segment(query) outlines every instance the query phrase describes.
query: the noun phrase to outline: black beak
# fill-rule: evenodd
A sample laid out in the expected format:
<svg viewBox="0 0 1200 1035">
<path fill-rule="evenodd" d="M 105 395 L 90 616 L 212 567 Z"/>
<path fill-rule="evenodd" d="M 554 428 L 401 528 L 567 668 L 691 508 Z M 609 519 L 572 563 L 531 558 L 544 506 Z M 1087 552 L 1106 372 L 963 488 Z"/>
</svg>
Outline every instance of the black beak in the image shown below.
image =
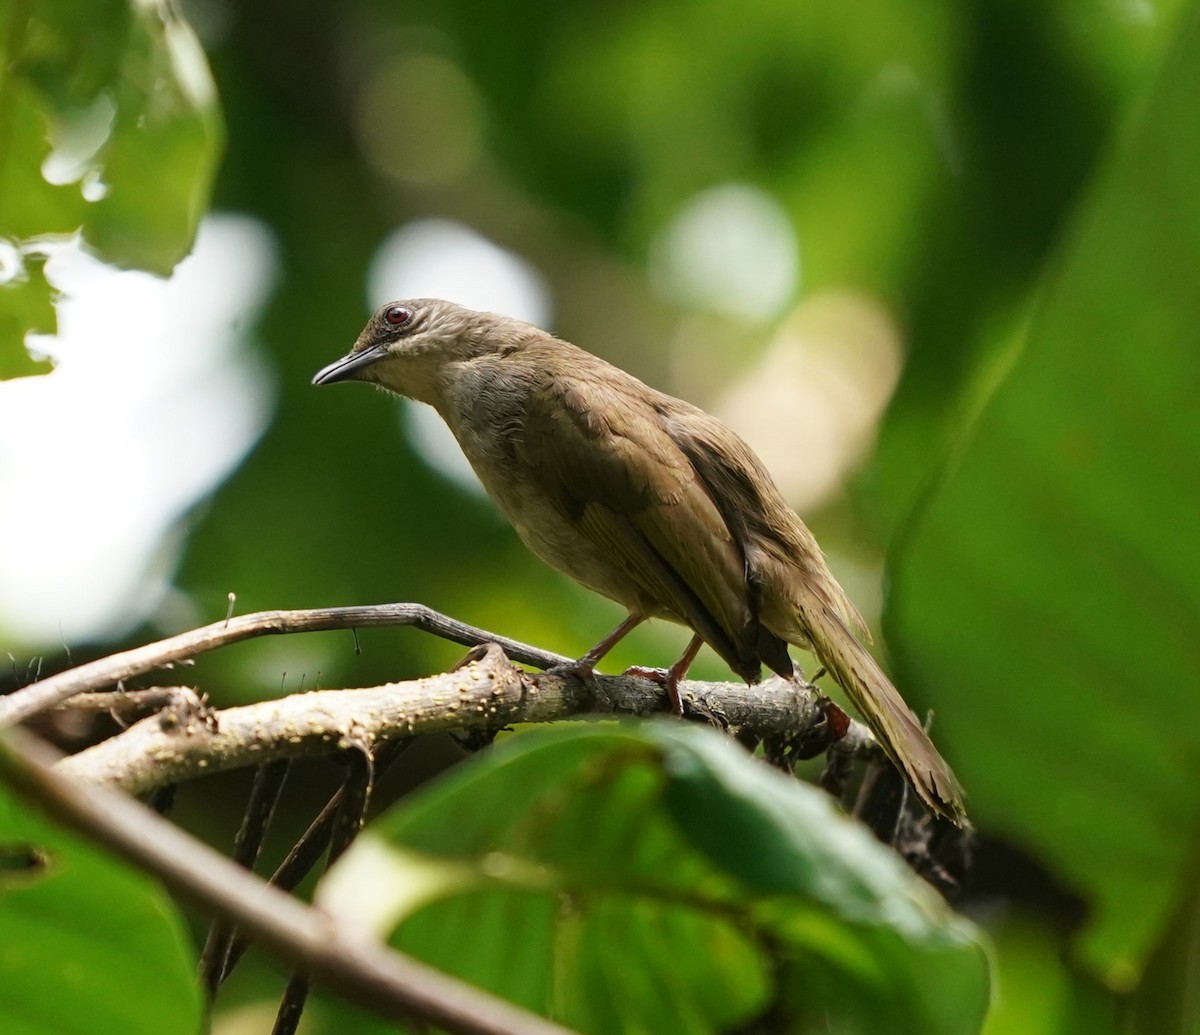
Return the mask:
<svg viewBox="0 0 1200 1035">
<path fill-rule="evenodd" d="M 313 378 L 312 385 L 322 385 L 345 381 L 361 380 L 359 373 L 382 357 L 384 351 L 382 346 L 372 346 L 360 351 L 351 353 L 321 369 Z"/>
</svg>

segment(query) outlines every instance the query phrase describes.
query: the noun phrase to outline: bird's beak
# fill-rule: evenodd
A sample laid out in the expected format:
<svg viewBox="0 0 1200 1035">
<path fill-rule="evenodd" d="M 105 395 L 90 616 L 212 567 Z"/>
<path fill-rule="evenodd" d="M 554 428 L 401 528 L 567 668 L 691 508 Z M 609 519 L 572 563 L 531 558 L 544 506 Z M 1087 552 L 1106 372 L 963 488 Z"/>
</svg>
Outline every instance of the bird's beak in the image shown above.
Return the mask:
<svg viewBox="0 0 1200 1035">
<path fill-rule="evenodd" d="M 385 354 L 384 346 L 376 345 L 347 355 L 323 368 L 313 377 L 312 384 L 321 385 L 345 381 L 362 380 L 361 372 L 378 360 Z"/>
</svg>

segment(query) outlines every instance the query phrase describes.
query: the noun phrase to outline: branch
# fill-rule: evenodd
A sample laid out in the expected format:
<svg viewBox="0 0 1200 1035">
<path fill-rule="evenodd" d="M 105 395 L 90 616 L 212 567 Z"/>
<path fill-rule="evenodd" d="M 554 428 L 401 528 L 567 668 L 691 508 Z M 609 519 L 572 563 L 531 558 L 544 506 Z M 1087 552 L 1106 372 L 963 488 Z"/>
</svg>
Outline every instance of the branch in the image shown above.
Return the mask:
<svg viewBox="0 0 1200 1035">
<path fill-rule="evenodd" d="M 388 626 L 412 626 L 469 647 L 488 642 L 499 643 L 512 659 L 544 669 L 570 663 L 571 659 L 464 624 L 420 604 L 399 603 L 382 605 L 283 611 L 265 611 L 231 618 L 67 670 L 0 698 L 0 728 L 21 722 L 78 694 L 115 685 L 126 679 L 178 662 L 221 646 L 264 635 Z"/>
<path fill-rule="evenodd" d="M 121 733 L 58 763 L 61 772 L 137 794 L 160 786 L 273 760 L 326 754 L 342 746 L 376 744 L 419 733 L 450 730 L 493 731 L 513 723 L 548 722 L 596 712 L 645 715 L 666 710 L 665 693 L 657 683 L 640 677 L 596 676 L 591 684 L 569 675 L 530 673 L 512 664 L 498 646 L 491 644 L 473 650 L 456 670 L 418 680 L 360 689 L 311 691 L 249 705 L 182 717 L 177 712 L 142 720 Z M 761 684 L 683 682 L 680 693 L 697 714 L 717 716 L 733 726 L 748 726 L 760 736 L 776 735 L 801 736 L 825 722 L 825 712 L 816 690 L 777 678 Z M 853 722 L 845 747 L 856 755 L 875 745 L 865 727 Z"/>
<path fill-rule="evenodd" d="M 104 714 L 119 722 L 127 723 L 151 714 L 169 710 L 192 710 L 202 707 L 200 695 L 192 688 L 184 686 L 163 686 L 137 690 L 127 690 L 79 693 L 54 706 L 55 712 L 74 712 L 82 714 Z"/>
<path fill-rule="evenodd" d="M 9 731 L 0 741 L 0 777 L 25 797 L 39 803 L 59 821 L 161 879 L 169 888 L 206 912 L 224 917 L 250 934 L 256 943 L 291 965 L 304 967 L 316 981 L 342 997 L 399 1022 L 420 1018 L 457 1035 L 569 1035 L 566 1029 L 366 938 L 323 911 L 304 905 L 267 884 L 123 794 L 67 778 L 49 767 L 52 751 L 23 731 Z"/>
</svg>

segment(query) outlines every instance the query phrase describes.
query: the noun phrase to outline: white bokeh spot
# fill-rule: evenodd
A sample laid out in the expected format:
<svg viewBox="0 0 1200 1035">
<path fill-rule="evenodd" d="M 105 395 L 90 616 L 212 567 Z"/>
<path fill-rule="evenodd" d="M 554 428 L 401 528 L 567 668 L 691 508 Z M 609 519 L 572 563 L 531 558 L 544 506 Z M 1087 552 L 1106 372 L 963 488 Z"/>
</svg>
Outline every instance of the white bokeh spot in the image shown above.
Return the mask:
<svg viewBox="0 0 1200 1035">
<path fill-rule="evenodd" d="M 790 218 L 780 205 L 766 193 L 747 184 L 729 183 L 705 190 L 689 199 L 653 242 L 650 251 L 650 281 L 661 294 L 686 307 L 715 312 L 754 321 L 768 321 L 781 313 L 799 290 L 800 250 Z"/>
<path fill-rule="evenodd" d="M 421 297 L 444 298 L 473 309 L 498 312 L 544 327 L 552 320 L 550 297 L 543 278 L 529 263 L 463 224 L 441 219 L 426 219 L 403 225 L 383 242 L 372 261 L 369 277 L 369 301 L 373 308 L 390 300 Z"/>
<path fill-rule="evenodd" d="M 228 474 L 266 426 L 273 393 L 269 372 L 243 345 L 244 329 L 264 301 L 274 273 L 274 244 L 261 223 L 244 217 L 215 216 L 202 225 L 194 251 L 167 281 L 144 273 L 117 270 L 88 255 L 74 242 L 48 246 L 47 276 L 65 295 L 58 305 L 58 336 L 31 338 L 31 345 L 57 360 L 52 374 L 0 383 L 0 638 L 32 648 L 119 636 L 150 616 L 166 597 L 182 540 L 177 525 L 188 509 Z"/>
</svg>

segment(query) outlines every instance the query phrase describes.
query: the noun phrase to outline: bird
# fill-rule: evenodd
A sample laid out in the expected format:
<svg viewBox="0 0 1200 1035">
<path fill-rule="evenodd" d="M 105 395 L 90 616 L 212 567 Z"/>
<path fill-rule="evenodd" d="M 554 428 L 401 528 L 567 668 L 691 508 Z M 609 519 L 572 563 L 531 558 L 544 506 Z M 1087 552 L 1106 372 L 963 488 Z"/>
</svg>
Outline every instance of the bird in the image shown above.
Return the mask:
<svg viewBox="0 0 1200 1035">
<path fill-rule="evenodd" d="M 847 694 L 884 750 L 932 812 L 960 826 L 966 821 L 962 787 L 921 724 L 858 636 L 867 632 L 863 619 L 833 576 L 813 535 L 783 497 L 762 461 L 734 431 L 700 408 L 655 389 L 614 365 L 533 325 L 499 313 L 475 311 L 443 299 L 421 298 L 386 302 L 373 313 L 349 352 L 314 375 L 314 385 L 361 380 L 434 408 L 449 427 L 486 491 L 529 549 L 554 568 L 627 609 L 627 618 L 577 661 L 575 670 L 584 677 L 632 628 L 653 617 L 690 627 L 694 635 L 682 657 L 662 674 L 674 713 L 683 713 L 677 686 L 703 644 L 708 644 L 748 684 L 759 681 L 763 665 L 788 680 L 797 676 L 789 645 L 810 651 Z"/>
</svg>

